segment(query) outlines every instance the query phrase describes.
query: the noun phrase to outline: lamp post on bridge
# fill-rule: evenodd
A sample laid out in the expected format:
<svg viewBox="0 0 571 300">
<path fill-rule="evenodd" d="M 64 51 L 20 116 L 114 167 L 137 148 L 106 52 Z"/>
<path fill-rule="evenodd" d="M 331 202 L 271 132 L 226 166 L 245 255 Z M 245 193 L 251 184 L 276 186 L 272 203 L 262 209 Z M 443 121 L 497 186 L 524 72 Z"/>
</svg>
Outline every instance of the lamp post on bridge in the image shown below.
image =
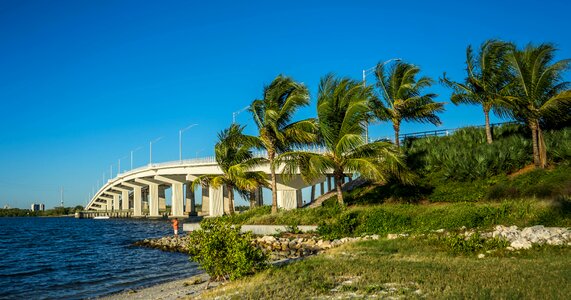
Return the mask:
<svg viewBox="0 0 571 300">
<path fill-rule="evenodd" d="M 192 124 L 186 127 L 187 128 L 181 129 L 179 131 L 179 158 L 181 165 L 182 163 L 182 136 L 183 132 L 193 127 L 199 125 L 197 124 Z"/>
<path fill-rule="evenodd" d="M 150 148 L 149 165 L 152 165 L 152 147 L 153 143 L 155 143 L 161 140 L 164 137 L 160 137 L 156 139 L 152 141 L 151 140 L 149 144 Z"/>
<path fill-rule="evenodd" d="M 378 63 L 378 64 L 370 68 L 362 70 L 362 76 L 363 86 L 365 89 L 366 85 L 366 75 L 381 66 L 383 66 L 388 63 L 392 61 L 401 61 L 401 58 L 394 58 L 387 60 L 382 63 Z M 365 121 L 365 137 L 366 143 L 369 143 L 369 136 L 368 121 Z"/>
<path fill-rule="evenodd" d="M 236 122 L 236 117 L 242 112 L 249 108 L 249 106 L 247 106 L 239 110 L 232 113 L 232 124 L 235 124 Z"/>
<path fill-rule="evenodd" d="M 134 152 L 135 152 L 141 149 L 143 147 L 139 147 L 135 149 L 130 151 L 130 168 L 132 171 L 133 167 L 133 156 Z"/>
</svg>

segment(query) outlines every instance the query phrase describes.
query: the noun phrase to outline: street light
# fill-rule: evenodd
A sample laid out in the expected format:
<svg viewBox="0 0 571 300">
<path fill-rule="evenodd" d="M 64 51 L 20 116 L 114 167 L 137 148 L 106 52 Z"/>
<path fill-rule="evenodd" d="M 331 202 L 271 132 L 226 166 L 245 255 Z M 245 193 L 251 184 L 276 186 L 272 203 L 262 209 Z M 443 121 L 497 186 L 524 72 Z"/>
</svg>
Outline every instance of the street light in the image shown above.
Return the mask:
<svg viewBox="0 0 571 300">
<path fill-rule="evenodd" d="M 382 63 L 379 63 L 373 67 L 372 67 L 368 69 L 363 69 L 362 72 L 362 76 L 363 86 L 365 89 L 366 85 L 366 76 L 367 74 L 381 66 L 383 66 L 388 63 L 392 61 L 401 61 L 401 58 L 393 58 L 388 60 L 387 60 Z M 365 121 L 365 138 L 367 144 L 369 142 L 369 138 L 368 121 Z"/>
<path fill-rule="evenodd" d="M 150 146 L 150 156 L 149 165 L 152 165 L 152 144 L 157 142 L 163 138 L 164 137 L 160 137 L 156 139 L 152 141 L 151 140 L 149 144 Z"/>
<path fill-rule="evenodd" d="M 131 171 L 133 168 L 133 156 L 134 152 L 135 152 L 141 149 L 143 147 L 139 147 L 135 149 L 130 151 L 130 157 Z"/>
<path fill-rule="evenodd" d="M 199 125 L 197 124 L 192 124 L 186 127 L 187 128 L 181 129 L 179 131 L 179 158 L 181 165 L 182 163 L 182 133 L 187 130 L 193 127 Z"/>
<path fill-rule="evenodd" d="M 247 106 L 243 108 L 238 111 L 233 112 L 232 117 L 233 117 L 232 124 L 235 124 L 236 120 L 236 117 L 242 112 L 249 108 L 249 106 Z"/>
</svg>

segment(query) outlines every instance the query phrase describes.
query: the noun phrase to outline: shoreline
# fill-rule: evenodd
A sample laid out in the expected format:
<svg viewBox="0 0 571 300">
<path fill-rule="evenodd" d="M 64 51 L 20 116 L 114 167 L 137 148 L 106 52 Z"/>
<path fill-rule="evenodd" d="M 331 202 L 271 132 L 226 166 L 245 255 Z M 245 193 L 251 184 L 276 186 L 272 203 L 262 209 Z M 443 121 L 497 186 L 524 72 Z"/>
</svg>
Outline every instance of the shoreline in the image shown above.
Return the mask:
<svg viewBox="0 0 571 300">
<path fill-rule="evenodd" d="M 183 297 L 193 297 L 197 296 L 203 292 L 210 277 L 205 273 L 201 273 L 192 276 L 167 282 L 155 284 L 148 286 L 141 287 L 112 294 L 100 297 L 95 299 L 108 300 L 117 300 L 128 299 L 132 300 L 139 299 L 155 299 L 170 300 L 179 299 Z M 221 284 L 220 282 L 211 282 L 209 288 L 209 289 L 217 286 Z"/>
</svg>

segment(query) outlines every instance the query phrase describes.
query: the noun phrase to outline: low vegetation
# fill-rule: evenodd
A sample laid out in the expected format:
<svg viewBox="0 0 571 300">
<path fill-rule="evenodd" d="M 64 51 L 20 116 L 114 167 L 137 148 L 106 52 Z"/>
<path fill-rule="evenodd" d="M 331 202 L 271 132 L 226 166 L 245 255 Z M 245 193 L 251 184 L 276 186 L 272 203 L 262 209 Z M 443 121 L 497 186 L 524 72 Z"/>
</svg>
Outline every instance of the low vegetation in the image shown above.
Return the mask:
<svg viewBox="0 0 571 300">
<path fill-rule="evenodd" d="M 502 250 L 495 251 L 481 260 L 474 255 L 456 254 L 450 251 L 450 246 L 435 238 L 425 237 L 403 239 L 368 241 L 349 244 L 330 250 L 325 254 L 312 257 L 282 267 L 274 267 L 248 278 L 227 284 L 217 289 L 204 293 L 201 298 L 245 299 L 278 298 L 304 299 L 317 298 L 344 298 L 393 297 L 438 299 L 443 298 L 566 299 L 571 292 L 571 247 L 551 246 L 535 247 L 529 250 L 514 252 Z"/>
<path fill-rule="evenodd" d="M 190 250 L 191 260 L 198 262 L 203 270 L 210 275 L 211 279 L 216 281 L 229 279 L 233 280 L 244 276 L 249 275 L 266 268 L 268 257 L 259 249 L 252 245 L 251 233 L 241 234 L 239 226 L 233 226 L 219 218 L 202 220 L 200 230 L 193 231 L 190 235 Z"/>
</svg>

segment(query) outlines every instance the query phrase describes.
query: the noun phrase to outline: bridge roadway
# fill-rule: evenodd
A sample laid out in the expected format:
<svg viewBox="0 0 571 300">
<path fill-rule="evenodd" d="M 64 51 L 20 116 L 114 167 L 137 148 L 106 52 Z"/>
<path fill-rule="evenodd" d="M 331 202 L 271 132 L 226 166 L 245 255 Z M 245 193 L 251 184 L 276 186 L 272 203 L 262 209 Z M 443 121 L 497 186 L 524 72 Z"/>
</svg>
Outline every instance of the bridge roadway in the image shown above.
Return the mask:
<svg viewBox="0 0 571 300">
<path fill-rule="evenodd" d="M 191 188 L 191 184 L 198 176 L 207 174 L 218 175 L 223 173 L 213 157 L 189 160 L 174 161 L 149 165 L 119 174 L 114 178 L 108 180 L 97 192 L 92 198 L 86 207 L 86 211 L 117 213 L 134 217 L 162 217 L 166 209 L 165 189 L 171 189 L 170 197 L 171 211 L 169 217 L 184 217 L 197 214 L 195 204 L 196 192 Z M 284 181 L 282 175 L 282 168 L 277 169 L 277 199 L 279 208 L 288 209 L 293 209 L 303 206 L 301 189 L 312 185 L 311 194 L 311 202 L 314 198 L 316 184 L 320 184 L 322 195 L 325 191 L 325 181 L 329 191 L 333 187 L 330 175 L 323 176 L 314 182 L 309 184 L 304 182 L 299 175 L 295 175 L 290 181 Z M 229 203 L 226 189 L 222 187 L 202 186 L 201 190 L 202 204 L 201 215 L 220 216 L 229 210 Z M 261 188 L 250 201 L 250 205 L 261 205 L 263 200 Z M 259 167 L 253 171 L 262 171 L 269 175 L 269 165 L 265 164 Z"/>
</svg>

